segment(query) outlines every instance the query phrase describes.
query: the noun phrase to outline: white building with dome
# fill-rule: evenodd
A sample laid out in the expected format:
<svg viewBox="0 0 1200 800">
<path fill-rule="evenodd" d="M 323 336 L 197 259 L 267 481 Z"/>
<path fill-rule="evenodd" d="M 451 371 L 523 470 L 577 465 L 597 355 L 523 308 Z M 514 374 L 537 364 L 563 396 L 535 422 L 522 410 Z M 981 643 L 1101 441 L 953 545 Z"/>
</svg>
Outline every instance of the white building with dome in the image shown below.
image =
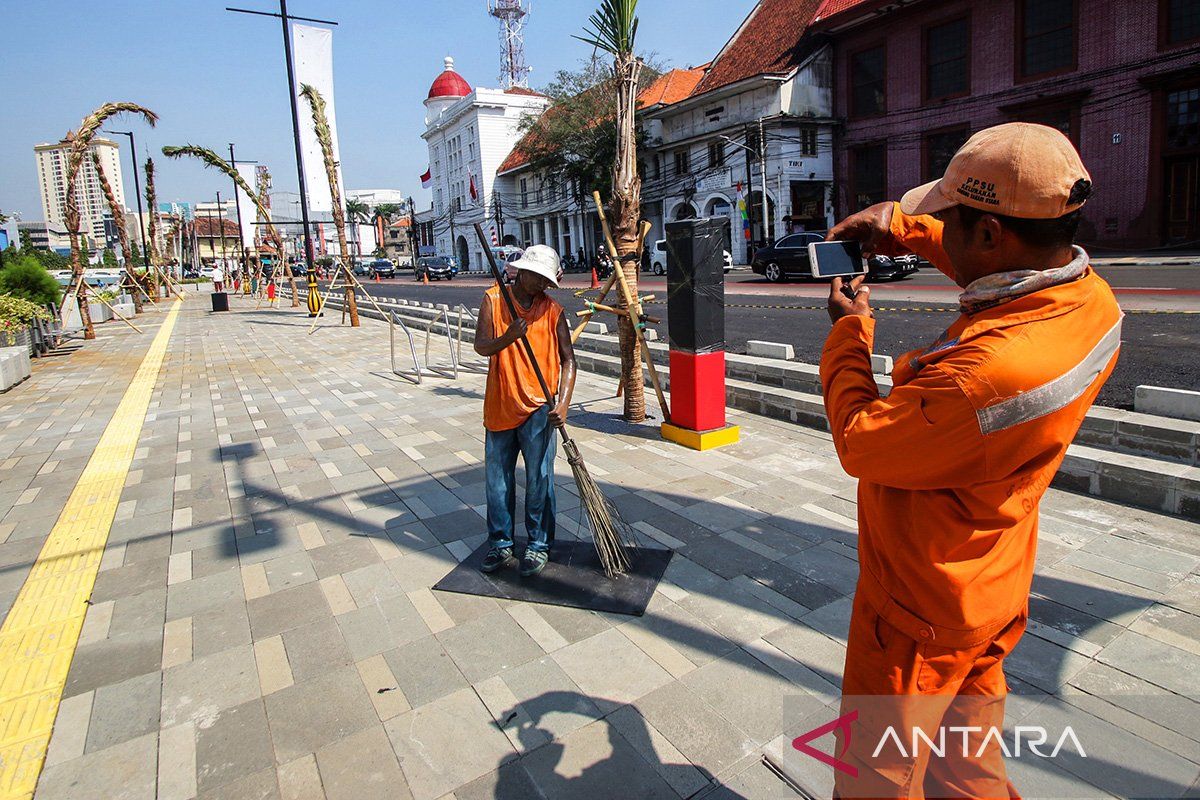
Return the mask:
<svg viewBox="0 0 1200 800">
<path fill-rule="evenodd" d="M 521 137 L 520 124 L 523 117 L 540 115 L 551 102 L 546 96 L 522 87 L 503 89 L 473 88 L 454 68 L 454 60 L 448 56 L 444 62 L 444 70 L 432 83 L 426 101 L 425 131 L 421 136 L 427 143 L 431 184 L 434 237 L 437 254 L 456 256 L 461 269 L 482 270 L 487 268 L 484 253 L 473 230 L 474 223 L 482 222 L 489 235 L 495 227 L 497 240 L 502 242 L 505 232 L 496 224 L 495 179 L 497 170 Z M 473 181 L 475 189 L 473 198 L 471 187 Z"/>
</svg>

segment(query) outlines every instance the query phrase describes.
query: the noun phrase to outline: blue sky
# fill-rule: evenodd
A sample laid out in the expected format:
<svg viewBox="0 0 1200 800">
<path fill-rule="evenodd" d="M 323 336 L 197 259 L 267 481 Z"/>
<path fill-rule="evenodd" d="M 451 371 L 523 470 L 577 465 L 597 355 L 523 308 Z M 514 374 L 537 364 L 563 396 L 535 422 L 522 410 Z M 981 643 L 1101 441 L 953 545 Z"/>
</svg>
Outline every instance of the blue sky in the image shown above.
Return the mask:
<svg viewBox="0 0 1200 800">
<path fill-rule="evenodd" d="M 159 127 L 150 130 L 139 121 L 123 118 L 114 127 L 136 130 L 140 160 L 148 151 L 157 158 L 159 200 L 202 201 L 229 187 L 216 174 L 191 163 L 166 161 L 159 151 L 164 144 L 196 143 L 221 151 L 235 141 L 239 158 L 256 160 L 271 167 L 275 190 L 294 190 L 296 183 L 280 28 L 276 19 L 225 12 L 226 5 L 270 11 L 279 7 L 271 0 L 109 0 L 102 2 L 6 2 L 3 14 L 4 56 L 0 61 L 0 82 L 4 96 L 0 119 L 0 210 L 21 212 L 24 219 L 41 219 L 32 146 L 58 139 L 103 101 L 135 101 L 159 113 Z M 338 20 L 334 43 L 336 99 L 344 179 L 348 188 L 398 188 L 428 205 L 417 178 L 426 169 L 422 100 L 448 53 L 471 85 L 496 86 L 499 60 L 496 23 L 486 12 L 486 0 L 290 0 L 290 14 Z M 640 49 L 655 52 L 666 64 L 683 67 L 705 62 L 714 56 L 754 4 L 753 0 L 641 0 Z M 599 0 L 535 0 L 526 36 L 527 59 L 534 69 L 530 82 L 535 88 L 588 54 L 587 46 L 573 39 Z M 120 137 L 128 203 L 133 203 L 127 148 Z"/>
</svg>

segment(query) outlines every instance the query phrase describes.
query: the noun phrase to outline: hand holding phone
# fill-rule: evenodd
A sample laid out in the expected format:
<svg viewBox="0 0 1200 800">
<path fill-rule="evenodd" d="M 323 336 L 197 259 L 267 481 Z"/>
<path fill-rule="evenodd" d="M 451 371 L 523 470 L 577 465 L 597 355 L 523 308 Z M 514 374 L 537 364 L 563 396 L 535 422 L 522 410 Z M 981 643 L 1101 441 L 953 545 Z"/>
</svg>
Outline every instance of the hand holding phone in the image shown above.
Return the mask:
<svg viewBox="0 0 1200 800">
<path fill-rule="evenodd" d="M 870 288 L 864 284 L 865 276 L 861 275 L 851 279 L 836 277 L 832 279 L 828 307 L 831 322 L 836 323 L 841 317 L 853 316 L 874 317 L 869 298 Z"/>
</svg>

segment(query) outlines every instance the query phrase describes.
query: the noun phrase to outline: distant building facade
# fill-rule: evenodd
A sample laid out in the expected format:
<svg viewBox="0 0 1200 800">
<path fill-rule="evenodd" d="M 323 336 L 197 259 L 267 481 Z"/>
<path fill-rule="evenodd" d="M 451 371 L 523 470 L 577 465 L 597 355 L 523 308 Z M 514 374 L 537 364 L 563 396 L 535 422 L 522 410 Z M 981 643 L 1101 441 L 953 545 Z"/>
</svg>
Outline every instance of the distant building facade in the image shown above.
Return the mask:
<svg viewBox="0 0 1200 800">
<path fill-rule="evenodd" d="M 666 222 L 693 217 L 720 217 L 729 220 L 731 236 L 727 246 L 736 262 L 749 263 L 753 249 L 798 230 L 826 230 L 831 223 L 833 207 L 832 53 L 824 40 L 804 34 L 818 4 L 808 0 L 761 0 L 711 63 L 698 70 L 700 77 L 686 96 L 646 110 L 643 124 L 657 151 L 647 160 L 643 202 L 657 200 L 661 208 L 645 210 L 660 239 Z M 748 235 L 744 232 L 739 200 L 744 201 Z"/>
<path fill-rule="evenodd" d="M 64 142 L 53 144 L 39 144 L 34 147 L 38 181 L 44 221 L 51 228 L 66 228 L 67 169 L 71 146 Z M 104 247 L 106 242 L 105 216 L 111 216 L 90 155 L 83 160 L 77 179 L 77 199 L 80 216 L 80 232 L 87 236 L 92 247 Z M 95 138 L 88 149 L 98 155 L 103 169 L 118 204 L 125 210 L 125 197 L 118 145 L 111 140 Z"/>
<path fill-rule="evenodd" d="M 18 234 L 28 234 L 31 246 L 36 249 L 54 250 L 65 253 L 69 248 L 69 239 L 64 225 L 49 225 L 43 221 L 23 221 L 17 222 Z"/>
<path fill-rule="evenodd" d="M 1081 240 L 1118 247 L 1146 247 L 1200 241 L 1200 3 L 1190 0 L 922 0 L 901 4 L 879 0 L 825 0 L 810 31 L 832 37 L 835 56 L 834 109 L 843 126 L 837 140 L 838 214 L 843 215 L 939 176 L 956 149 L 976 130 L 1011 120 L 1038 122 L 1058 128 L 1074 142 L 1093 177 L 1097 195 L 1084 207 Z"/>
<path fill-rule="evenodd" d="M 483 250 L 472 228 L 479 221 L 489 232 L 496 222 L 495 181 L 499 167 L 519 139 L 521 120 L 528 115 L 539 116 L 549 104 L 549 98 L 526 88 L 495 89 L 473 88 L 454 70 L 453 59 L 447 57 L 443 71 L 432 83 L 426 101 L 426 128 L 421 137 L 427 142 L 434 217 L 434 236 L 437 255 L 455 255 L 462 269 L 486 269 Z"/>
</svg>

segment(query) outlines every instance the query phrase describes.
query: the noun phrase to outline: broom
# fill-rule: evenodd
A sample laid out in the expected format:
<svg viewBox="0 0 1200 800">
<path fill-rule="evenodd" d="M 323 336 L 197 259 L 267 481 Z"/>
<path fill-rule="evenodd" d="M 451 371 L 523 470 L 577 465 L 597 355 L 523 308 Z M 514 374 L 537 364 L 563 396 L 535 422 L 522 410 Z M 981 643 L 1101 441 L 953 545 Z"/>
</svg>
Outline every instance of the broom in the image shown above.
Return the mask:
<svg viewBox="0 0 1200 800">
<path fill-rule="evenodd" d="M 631 528 L 621 517 L 618 510 L 602 493 L 598 485 L 588 471 L 576 444 L 564 426 L 558 429 L 561 436 L 565 453 L 579 491 L 580 501 L 589 519 L 595 547 L 606 576 L 610 579 L 629 570 L 631 563 L 631 555 L 628 549 L 634 540 Z M 509 291 L 503 282 L 500 270 L 488 239 L 479 223 L 475 223 L 474 227 L 489 263 L 490 269 L 512 318 L 519 316 Z M 528 339 L 522 334 L 521 340 L 545 398 L 551 403 L 552 396 Z"/>
</svg>

